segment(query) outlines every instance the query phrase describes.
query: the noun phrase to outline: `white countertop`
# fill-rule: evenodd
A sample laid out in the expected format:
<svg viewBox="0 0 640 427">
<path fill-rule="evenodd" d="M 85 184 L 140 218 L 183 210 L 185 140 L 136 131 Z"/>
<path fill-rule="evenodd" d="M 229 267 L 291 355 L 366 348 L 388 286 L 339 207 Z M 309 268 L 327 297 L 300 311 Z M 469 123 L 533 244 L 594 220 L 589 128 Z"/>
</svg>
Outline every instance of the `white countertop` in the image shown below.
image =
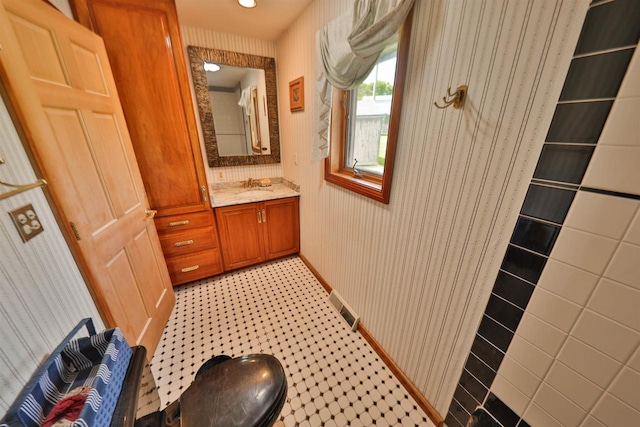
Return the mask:
<svg viewBox="0 0 640 427">
<path fill-rule="evenodd" d="M 219 207 L 250 203 L 290 197 L 295 197 L 300 195 L 299 191 L 294 190 L 297 186 L 283 180 L 279 182 L 272 178 L 272 185 L 265 187 L 256 187 L 248 188 L 242 187 L 242 183 L 217 184 L 211 189 L 210 194 L 211 206 L 215 208 Z"/>
</svg>

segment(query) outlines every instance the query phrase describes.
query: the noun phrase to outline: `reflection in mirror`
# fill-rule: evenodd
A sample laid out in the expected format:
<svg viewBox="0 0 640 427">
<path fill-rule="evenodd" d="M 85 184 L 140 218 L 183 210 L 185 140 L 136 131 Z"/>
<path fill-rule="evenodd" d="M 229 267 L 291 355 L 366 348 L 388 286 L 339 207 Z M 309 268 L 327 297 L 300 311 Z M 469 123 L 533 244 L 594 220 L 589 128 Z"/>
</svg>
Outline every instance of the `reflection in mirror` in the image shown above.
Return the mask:
<svg viewBox="0 0 640 427">
<path fill-rule="evenodd" d="M 268 122 L 266 108 L 265 75 L 264 70 L 206 63 L 204 67 L 206 71 L 209 97 L 212 105 L 213 119 L 219 154 L 220 157 L 250 155 L 266 155 L 271 154 L 269 139 Z"/>
<path fill-rule="evenodd" d="M 280 162 L 279 129 L 277 115 L 277 106 L 275 72 L 275 59 L 226 51 L 189 46 L 188 50 L 199 113 L 202 125 L 207 158 L 209 166 L 225 166 L 276 163 Z"/>
</svg>

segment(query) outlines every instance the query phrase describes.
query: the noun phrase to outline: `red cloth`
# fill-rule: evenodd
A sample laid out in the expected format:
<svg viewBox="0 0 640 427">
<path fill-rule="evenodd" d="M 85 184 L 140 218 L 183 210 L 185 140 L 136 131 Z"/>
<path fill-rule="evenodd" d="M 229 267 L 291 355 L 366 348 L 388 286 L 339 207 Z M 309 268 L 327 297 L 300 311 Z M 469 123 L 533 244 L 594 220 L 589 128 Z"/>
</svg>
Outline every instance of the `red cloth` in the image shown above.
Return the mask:
<svg viewBox="0 0 640 427">
<path fill-rule="evenodd" d="M 87 397 L 84 393 L 63 398 L 54 406 L 43 422 L 42 427 L 51 427 L 54 423 L 63 418 L 64 418 L 70 422 L 75 421 L 78 417 L 86 401 Z"/>
</svg>

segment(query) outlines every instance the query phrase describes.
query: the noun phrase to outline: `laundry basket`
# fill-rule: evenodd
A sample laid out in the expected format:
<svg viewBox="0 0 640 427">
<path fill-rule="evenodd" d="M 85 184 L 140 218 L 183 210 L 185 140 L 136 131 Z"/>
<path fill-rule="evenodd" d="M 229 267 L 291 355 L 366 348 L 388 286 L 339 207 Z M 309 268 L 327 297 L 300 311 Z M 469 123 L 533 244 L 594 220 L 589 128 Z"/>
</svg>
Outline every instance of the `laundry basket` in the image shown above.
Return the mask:
<svg viewBox="0 0 640 427">
<path fill-rule="evenodd" d="M 54 405 L 70 391 L 81 386 L 89 387 L 88 395 L 77 420 L 65 425 L 71 427 L 108 427 L 128 368 L 132 353 L 119 328 L 109 329 L 96 334 L 92 320 L 88 318 L 82 320 L 39 367 L 0 422 L 0 427 L 39 427 Z M 72 339 L 84 325 L 90 336 Z"/>
</svg>

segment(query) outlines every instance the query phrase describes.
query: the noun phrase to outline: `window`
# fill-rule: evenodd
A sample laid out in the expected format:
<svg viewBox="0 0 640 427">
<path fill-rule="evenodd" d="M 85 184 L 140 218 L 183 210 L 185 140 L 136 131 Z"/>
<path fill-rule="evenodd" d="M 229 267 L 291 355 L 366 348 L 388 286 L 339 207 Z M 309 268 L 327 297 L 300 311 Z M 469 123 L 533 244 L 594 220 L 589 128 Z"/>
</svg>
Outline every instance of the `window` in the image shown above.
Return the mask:
<svg viewBox="0 0 640 427">
<path fill-rule="evenodd" d="M 328 157 L 325 161 L 325 180 L 384 203 L 389 203 L 390 191 L 400 115 L 400 110 L 406 70 L 411 19 L 410 13 L 400 31 L 399 42 L 386 48 L 380 56 L 373 70 L 359 87 L 350 91 L 334 90 L 332 103 L 331 124 L 331 149 Z"/>
</svg>

